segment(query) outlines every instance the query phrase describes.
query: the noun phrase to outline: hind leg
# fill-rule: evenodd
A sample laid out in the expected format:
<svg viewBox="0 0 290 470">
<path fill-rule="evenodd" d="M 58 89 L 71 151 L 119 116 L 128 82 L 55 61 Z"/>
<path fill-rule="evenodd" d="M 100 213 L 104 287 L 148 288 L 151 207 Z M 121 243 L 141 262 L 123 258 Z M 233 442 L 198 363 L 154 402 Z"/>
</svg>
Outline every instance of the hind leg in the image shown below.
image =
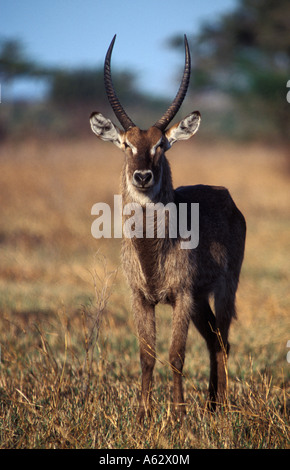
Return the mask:
<svg viewBox="0 0 290 470">
<path fill-rule="evenodd" d="M 210 370 L 209 385 L 210 407 L 213 411 L 215 408 L 217 403 L 223 403 L 226 401 L 227 389 L 227 358 L 229 350 L 228 334 L 230 323 L 225 321 L 221 322 L 219 320 L 213 313 L 206 297 L 196 298 L 194 312 L 192 316 L 193 322 L 197 329 L 204 338 L 208 347 L 210 358 Z"/>
<path fill-rule="evenodd" d="M 217 340 L 215 360 L 216 360 L 217 380 L 217 401 L 221 403 L 226 403 L 227 399 L 228 377 L 227 362 L 230 349 L 230 345 L 228 340 L 229 330 L 232 319 L 236 317 L 235 306 L 235 288 L 232 293 L 228 291 L 225 296 L 221 288 L 215 295 L 215 306 L 216 324 Z"/>
</svg>

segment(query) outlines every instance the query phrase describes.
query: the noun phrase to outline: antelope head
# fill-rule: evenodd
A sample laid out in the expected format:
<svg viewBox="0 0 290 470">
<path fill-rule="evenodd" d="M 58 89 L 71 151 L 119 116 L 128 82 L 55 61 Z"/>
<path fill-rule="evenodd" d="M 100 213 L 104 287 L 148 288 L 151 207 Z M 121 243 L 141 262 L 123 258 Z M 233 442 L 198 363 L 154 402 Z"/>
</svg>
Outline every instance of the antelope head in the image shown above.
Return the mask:
<svg viewBox="0 0 290 470">
<path fill-rule="evenodd" d="M 165 153 L 176 141 L 189 139 L 197 132 L 201 119 L 199 111 L 194 111 L 179 122 L 168 128 L 169 124 L 177 113 L 184 99 L 188 88 L 190 76 L 190 54 L 186 36 L 184 36 L 185 46 L 185 65 L 182 80 L 177 95 L 169 108 L 157 122 L 147 130 L 142 130 L 134 124 L 125 111 L 118 99 L 112 83 L 111 72 L 111 56 L 116 36 L 115 35 L 108 49 L 105 60 L 104 71 L 105 89 L 112 108 L 117 118 L 124 130 L 120 129 L 109 119 L 98 112 L 92 112 L 90 119 L 91 129 L 101 140 L 112 142 L 126 154 L 125 173 L 127 189 L 135 199 L 140 200 L 141 194 L 144 201 L 146 195 L 151 202 L 160 191 L 164 164 L 166 160 Z"/>
</svg>

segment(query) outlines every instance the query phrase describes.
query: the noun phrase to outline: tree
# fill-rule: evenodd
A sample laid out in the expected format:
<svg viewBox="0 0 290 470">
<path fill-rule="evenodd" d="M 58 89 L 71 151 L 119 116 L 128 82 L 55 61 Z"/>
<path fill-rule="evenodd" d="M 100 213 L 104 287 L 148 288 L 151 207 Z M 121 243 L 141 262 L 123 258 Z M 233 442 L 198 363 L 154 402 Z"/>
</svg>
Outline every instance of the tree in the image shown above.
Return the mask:
<svg viewBox="0 0 290 470">
<path fill-rule="evenodd" d="M 88 69 L 62 70 L 57 70 L 51 74 L 51 79 L 50 98 L 53 102 L 62 104 L 75 104 L 80 103 L 84 104 L 101 103 L 105 100 L 107 102 L 104 84 L 104 78 L 103 67 L 99 69 Z M 128 103 L 133 102 L 136 97 L 137 93 L 135 85 L 135 78 L 130 72 L 116 72 L 114 75 L 114 82 L 118 91 L 118 97 Z"/>
<path fill-rule="evenodd" d="M 14 39 L 7 40 L 0 40 L 0 73 L 1 81 L 8 82 L 13 79 L 23 76 L 39 75 L 40 72 L 35 63 L 26 57 L 22 43 L 18 40 Z"/>
<path fill-rule="evenodd" d="M 224 15 L 214 24 L 205 24 L 198 35 L 193 36 L 193 72 L 192 89 L 197 90 L 219 90 L 231 96 L 244 119 L 249 119 L 248 132 L 257 133 L 273 136 L 278 136 L 288 142 L 290 135 L 290 106 L 286 99 L 287 90 L 286 86 L 290 76 L 290 39 L 289 28 L 290 4 L 288 0 L 240 0 L 237 8 L 233 11 Z M 175 37 L 171 43 L 177 47 L 181 39 Z"/>
<path fill-rule="evenodd" d="M 48 90 L 42 102 L 19 100 L 8 102 L 2 105 L 5 112 L 0 119 L 0 139 L 16 133 L 15 128 L 20 135 L 34 132 L 39 135 L 44 132 L 59 135 L 78 135 L 90 132 L 88 117 L 97 105 L 105 113 L 112 112 L 105 92 L 103 67 L 97 68 L 87 68 L 65 69 L 46 67 L 27 58 L 23 45 L 18 39 L 0 40 L 0 81 L 7 87 L 16 80 L 23 77 L 34 79 L 39 78 L 45 81 Z M 136 114 L 136 121 L 142 123 L 153 113 L 159 114 L 159 109 L 163 109 L 166 105 L 163 100 L 154 99 L 139 92 L 137 88 L 135 75 L 127 70 L 120 71 L 115 70 L 113 80 L 118 96 L 123 106 L 131 113 Z"/>
</svg>

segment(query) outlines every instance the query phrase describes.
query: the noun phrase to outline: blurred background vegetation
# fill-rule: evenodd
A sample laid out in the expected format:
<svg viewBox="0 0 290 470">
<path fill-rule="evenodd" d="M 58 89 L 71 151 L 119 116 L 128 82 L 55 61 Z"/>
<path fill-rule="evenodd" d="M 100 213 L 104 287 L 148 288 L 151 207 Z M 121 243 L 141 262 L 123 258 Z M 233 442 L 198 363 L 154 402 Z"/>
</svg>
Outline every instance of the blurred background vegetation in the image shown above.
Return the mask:
<svg viewBox="0 0 290 470">
<path fill-rule="evenodd" d="M 171 370 L 168 364 L 168 340 L 171 334 L 171 315 L 168 308 L 157 307 L 158 336 L 153 418 L 143 429 L 136 427 L 135 418 L 140 378 L 138 345 L 128 291 L 120 266 L 120 239 L 94 239 L 91 235 L 91 205 L 101 200 L 113 206 L 113 196 L 118 190 L 122 160 L 118 149 L 94 138 L 89 127 L 89 114 L 97 109 L 115 120 L 105 94 L 102 68 L 58 69 L 32 60 L 30 51 L 16 37 L 0 38 L 0 221 L 0 448 L 182 448 L 290 448 L 290 365 L 287 361 L 290 335 L 289 256 L 290 249 L 289 184 L 290 155 L 285 160 L 284 149 L 289 152 L 290 103 L 286 100 L 290 78 L 290 2 L 285 0 L 239 0 L 236 10 L 187 33 L 192 54 L 192 76 L 189 93 L 178 116 L 198 108 L 202 114 L 202 125 L 196 140 L 179 144 L 169 156 L 175 185 L 207 184 L 227 186 L 247 220 L 246 252 L 237 298 L 238 319 L 232 326 L 229 371 L 229 406 L 216 416 L 207 412 L 208 362 L 205 342 L 193 327 L 189 335 L 184 383 L 188 408 L 187 418 L 181 427 L 170 419 Z M 134 121 L 144 128 L 155 122 L 171 101 L 144 95 L 137 85 L 139 79 L 133 72 L 113 66 L 113 80 L 119 97 Z M 180 69 L 169 71 L 168 81 L 175 77 L 177 89 L 181 75 L 184 51 L 183 36 L 167 37 L 167 46 L 180 57 Z M 17 93 L 23 83 L 29 84 L 30 93 Z"/>
<path fill-rule="evenodd" d="M 287 101 L 287 83 L 290 78 L 290 4 L 288 0 L 241 0 L 234 11 L 216 19 L 214 23 L 204 24 L 199 32 L 189 36 L 192 58 L 192 76 L 189 94 L 184 105 L 183 114 L 199 108 L 206 124 L 202 129 L 201 138 L 217 138 L 257 140 L 281 144 L 288 150 L 290 135 L 290 105 Z M 96 109 L 106 113 L 110 112 L 103 84 L 103 69 L 51 69 L 29 59 L 20 40 L 2 38 L 0 45 L 0 75 L 3 98 L 16 82 L 24 78 L 43 85 L 43 91 L 40 97 L 32 99 L 11 99 L 1 104 L 0 128 L 0 139 L 22 139 L 26 137 L 68 137 L 89 135 L 88 115 Z M 114 84 L 122 103 L 140 127 L 148 127 L 153 120 L 166 109 L 173 97 L 168 97 L 168 101 L 145 95 L 137 88 L 135 75 L 129 70 L 113 70 Z M 174 49 L 183 49 L 183 36 L 168 37 L 168 46 Z"/>
</svg>

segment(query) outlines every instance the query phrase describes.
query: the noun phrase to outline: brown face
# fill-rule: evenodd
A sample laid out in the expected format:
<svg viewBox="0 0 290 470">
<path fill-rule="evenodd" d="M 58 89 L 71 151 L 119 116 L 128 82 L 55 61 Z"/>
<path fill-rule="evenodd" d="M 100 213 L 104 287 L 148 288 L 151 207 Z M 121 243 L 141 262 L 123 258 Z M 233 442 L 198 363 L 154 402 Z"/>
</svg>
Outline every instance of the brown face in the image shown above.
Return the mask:
<svg viewBox="0 0 290 470">
<path fill-rule="evenodd" d="M 129 191 L 136 195 L 142 193 L 151 199 L 155 195 L 159 192 L 161 182 L 162 164 L 162 159 L 165 151 L 168 147 L 168 143 L 166 138 L 158 128 L 152 127 L 145 131 L 141 130 L 137 127 L 133 127 L 126 132 L 123 138 L 122 148 L 126 155 L 126 175 Z"/>
<path fill-rule="evenodd" d="M 145 131 L 133 125 L 124 131 L 115 126 L 110 119 L 97 112 L 92 113 L 90 120 L 91 127 L 93 131 L 100 139 L 114 143 L 118 148 L 122 149 L 126 156 L 125 164 L 123 174 L 123 183 L 128 195 L 133 201 L 142 204 L 158 201 L 158 197 L 166 186 L 168 178 L 171 178 L 169 166 L 164 153 L 178 140 L 187 140 L 198 131 L 201 118 L 199 112 L 195 111 L 190 114 L 180 121 L 172 126 L 164 132 L 154 125 Z"/>
</svg>

